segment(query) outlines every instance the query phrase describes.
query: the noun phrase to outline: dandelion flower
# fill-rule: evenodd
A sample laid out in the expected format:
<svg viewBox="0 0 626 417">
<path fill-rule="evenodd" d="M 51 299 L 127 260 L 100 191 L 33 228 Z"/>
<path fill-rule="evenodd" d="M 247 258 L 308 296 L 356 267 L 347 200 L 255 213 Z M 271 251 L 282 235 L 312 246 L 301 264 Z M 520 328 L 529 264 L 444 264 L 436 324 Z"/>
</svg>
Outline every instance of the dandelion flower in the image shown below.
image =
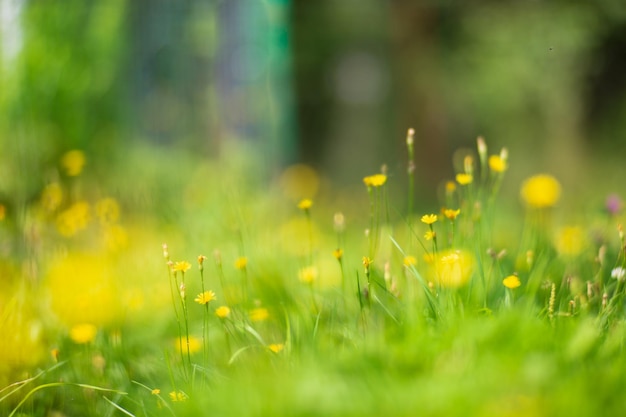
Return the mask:
<svg viewBox="0 0 626 417">
<path fill-rule="evenodd" d="M 509 275 L 508 277 L 504 278 L 502 282 L 505 287 L 510 289 L 514 289 L 520 287 L 521 285 L 520 279 L 515 275 Z"/>
<path fill-rule="evenodd" d="M 80 344 L 84 344 L 89 343 L 94 341 L 97 333 L 97 329 L 95 325 L 91 324 L 80 324 L 73 326 L 70 330 L 70 337 L 75 343 Z"/>
<path fill-rule="evenodd" d="M 456 181 L 461 185 L 467 185 L 473 182 L 473 178 L 471 174 L 464 173 L 460 173 L 456 175 Z"/>
<path fill-rule="evenodd" d="M 468 252 L 460 250 L 448 250 L 438 254 L 433 257 L 433 263 L 431 264 L 434 269 L 434 281 L 438 282 L 440 286 L 448 288 L 457 288 L 466 284 L 469 280 L 474 269 L 475 260 L 473 256 Z"/>
<path fill-rule="evenodd" d="M 429 230 L 424 234 L 424 238 L 428 241 L 432 240 L 436 238 L 436 232 Z"/>
<path fill-rule="evenodd" d="M 246 257 L 240 257 L 236 259 L 234 264 L 235 268 L 239 270 L 243 270 L 246 269 L 248 261 Z"/>
<path fill-rule="evenodd" d="M 501 173 L 507 170 L 507 161 L 504 159 L 499 155 L 494 155 L 490 156 L 488 161 L 491 171 L 495 173 Z"/>
<path fill-rule="evenodd" d="M 169 396 L 173 403 L 174 402 L 181 402 L 185 401 L 189 398 L 188 397 L 184 392 L 180 391 L 173 391 L 169 393 Z"/>
<path fill-rule="evenodd" d="M 341 261 L 343 256 L 343 250 L 339 248 L 333 251 L 333 255 L 337 260 Z"/>
<path fill-rule="evenodd" d="M 447 194 L 449 195 L 455 192 L 456 190 L 456 183 L 453 181 L 447 181 L 445 185 L 445 189 Z"/>
<path fill-rule="evenodd" d="M 227 318 L 230 314 L 230 308 L 227 306 L 221 306 L 217 308 L 216 307 L 215 314 L 218 318 L 223 319 Z"/>
<path fill-rule="evenodd" d="M 366 186 L 371 187 L 379 187 L 385 184 L 387 179 L 387 176 L 383 174 L 376 174 L 374 175 L 368 176 L 363 178 L 363 181 Z"/>
<path fill-rule="evenodd" d="M 255 308 L 249 312 L 249 317 L 251 321 L 256 322 L 264 321 L 268 319 L 269 317 L 269 311 L 265 308 Z"/>
<path fill-rule="evenodd" d="M 212 291 L 204 291 L 204 292 L 200 294 L 193 300 L 197 303 L 203 305 L 207 304 L 211 301 L 216 299 L 216 294 Z"/>
<path fill-rule="evenodd" d="M 186 353 L 188 348 L 190 354 L 198 352 L 202 349 L 202 341 L 199 337 L 189 336 L 189 338 L 183 337 L 179 338 L 174 341 L 177 350 L 183 349 L 181 350 Z"/>
<path fill-rule="evenodd" d="M 284 344 L 280 343 L 278 344 L 272 344 L 268 345 L 268 349 L 275 353 L 277 353 L 281 352 L 284 348 Z"/>
<path fill-rule="evenodd" d="M 191 268 L 191 264 L 189 262 L 185 261 L 178 261 L 173 264 L 172 269 L 173 272 L 180 272 L 184 273 L 187 271 Z"/>
<path fill-rule="evenodd" d="M 306 284 L 311 284 L 317 279 L 318 273 L 317 268 L 313 266 L 307 266 L 309 267 L 302 268 L 298 273 L 298 277 L 300 281 Z"/>
<path fill-rule="evenodd" d="M 437 221 L 438 217 L 436 214 L 429 214 L 421 216 L 421 220 L 422 222 L 428 225 L 431 225 Z"/>
<path fill-rule="evenodd" d="M 444 209 L 443 212 L 444 216 L 450 220 L 455 220 L 456 218 L 460 213 L 460 209 L 452 210 L 454 209 Z"/>
<path fill-rule="evenodd" d="M 311 208 L 313 204 L 312 200 L 308 199 L 302 199 L 298 204 L 298 208 L 305 211 Z"/>
<path fill-rule="evenodd" d="M 577 226 L 569 226 L 561 229 L 556 239 L 556 249 L 561 255 L 574 256 L 579 255 L 583 250 L 587 239 L 586 238 L 584 230 Z"/>
<path fill-rule="evenodd" d="M 538 208 L 545 208 L 554 206 L 559 199 L 561 192 L 561 188 L 560 184 L 553 176 L 545 174 L 541 174 L 528 178 L 522 185 L 521 192 L 521 196 L 524 201 L 529 207 Z"/>
<path fill-rule="evenodd" d="M 363 265 L 366 271 L 369 270 L 370 265 L 374 262 L 373 261 L 371 258 L 367 257 L 363 257 L 362 260 Z"/>
<path fill-rule="evenodd" d="M 57 216 L 56 221 L 57 230 L 62 236 L 70 237 L 82 230 L 86 228 L 90 220 L 90 208 L 89 203 L 82 201 L 78 201 Z"/>
<path fill-rule="evenodd" d="M 161 392 L 161 390 L 157 388 L 156 388 L 152 390 L 151 389 L 151 394 L 157 396 L 155 395 L 159 395 Z"/>
<path fill-rule="evenodd" d="M 417 260 L 414 256 L 408 255 L 404 257 L 403 264 L 405 267 L 409 267 L 414 266 L 417 264 Z"/>
<path fill-rule="evenodd" d="M 85 164 L 86 160 L 85 156 L 83 152 L 79 150 L 71 150 L 62 156 L 61 163 L 65 171 L 68 176 L 76 176 L 80 175 Z"/>
</svg>

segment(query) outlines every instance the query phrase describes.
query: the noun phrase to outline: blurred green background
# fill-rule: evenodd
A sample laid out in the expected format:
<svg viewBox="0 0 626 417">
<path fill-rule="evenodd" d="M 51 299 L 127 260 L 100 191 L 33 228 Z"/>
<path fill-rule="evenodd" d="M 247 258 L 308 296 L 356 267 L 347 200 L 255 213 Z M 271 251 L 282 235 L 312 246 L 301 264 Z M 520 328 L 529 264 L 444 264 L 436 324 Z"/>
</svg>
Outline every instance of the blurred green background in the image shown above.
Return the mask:
<svg viewBox="0 0 626 417">
<path fill-rule="evenodd" d="M 73 148 L 85 150 L 91 173 L 110 189 L 119 189 L 118 198 L 135 198 L 136 190 L 119 179 L 143 174 L 151 193 L 168 192 L 168 179 L 176 176 L 180 166 L 196 159 L 232 158 L 234 153 L 252 155 L 257 170 L 268 178 L 293 162 L 307 162 L 338 184 L 356 183 L 386 162 L 391 176 L 405 178 L 404 138 L 408 127 L 416 128 L 418 189 L 429 193 L 454 172 L 449 157 L 458 147 L 473 147 L 476 136 L 484 135 L 492 148 L 509 147 L 512 167 L 511 184 L 536 171 L 551 171 L 571 190 L 589 183 L 611 190 L 612 185 L 588 176 L 597 168 L 604 179 L 620 171 L 621 155 L 626 149 L 626 4 L 619 0 L 600 0 L 581 4 L 568 1 L 434 1 L 316 0 L 145 1 L 107 0 L 53 2 L 0 0 L 0 137 L 1 151 L 0 199 L 8 207 L 20 207 L 39 194 L 59 156 Z"/>
</svg>

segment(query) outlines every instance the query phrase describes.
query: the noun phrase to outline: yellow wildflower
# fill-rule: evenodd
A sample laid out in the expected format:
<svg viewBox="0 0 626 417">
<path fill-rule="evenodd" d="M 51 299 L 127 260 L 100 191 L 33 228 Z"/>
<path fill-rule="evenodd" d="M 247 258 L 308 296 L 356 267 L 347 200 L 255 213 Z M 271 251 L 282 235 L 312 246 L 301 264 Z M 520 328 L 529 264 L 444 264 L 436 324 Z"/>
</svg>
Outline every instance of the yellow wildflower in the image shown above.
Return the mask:
<svg viewBox="0 0 626 417">
<path fill-rule="evenodd" d="M 559 233 L 556 240 L 556 248 L 559 253 L 563 255 L 574 256 L 579 255 L 583 250 L 587 239 L 584 230 L 577 226 L 563 227 Z"/>
<path fill-rule="evenodd" d="M 104 225 L 109 224 L 116 222 L 119 218 L 120 209 L 119 205 L 115 199 L 111 198 L 105 198 L 98 201 L 95 205 L 95 211 L 100 223 Z"/>
<path fill-rule="evenodd" d="M 191 264 L 189 262 L 185 261 L 178 261 L 173 264 L 172 269 L 173 272 L 180 272 L 184 273 L 187 271 L 191 268 Z"/>
<path fill-rule="evenodd" d="M 59 183 L 50 183 L 44 187 L 41 197 L 41 204 L 43 208 L 47 211 L 52 212 L 56 210 L 60 206 L 63 201 L 63 189 Z"/>
<path fill-rule="evenodd" d="M 308 199 L 302 199 L 298 204 L 298 208 L 302 210 L 307 210 L 311 208 L 313 204 L 312 200 Z"/>
<path fill-rule="evenodd" d="M 499 173 L 501 173 L 507 170 L 508 166 L 507 165 L 507 161 L 504 159 L 499 155 L 491 155 L 488 160 L 489 166 L 492 172 Z"/>
<path fill-rule="evenodd" d="M 445 189 L 447 194 L 453 194 L 456 189 L 456 183 L 453 181 L 447 181 L 445 185 Z"/>
<path fill-rule="evenodd" d="M 343 250 L 339 248 L 333 251 L 333 255 L 337 260 L 341 261 L 341 260 L 343 256 Z"/>
<path fill-rule="evenodd" d="M 545 208 L 554 206 L 560 197 L 561 187 L 558 181 L 553 176 L 545 174 L 539 174 L 528 179 L 522 184 L 521 193 L 521 197 L 529 207 L 540 208 Z"/>
<path fill-rule="evenodd" d="M 183 349 L 181 350 L 186 353 L 188 348 L 190 354 L 198 352 L 202 349 L 202 341 L 199 337 L 189 336 L 188 341 L 188 346 L 187 343 L 187 338 L 183 337 L 179 338 L 174 341 L 177 350 Z"/>
<path fill-rule="evenodd" d="M 403 265 L 407 267 L 415 266 L 417 264 L 417 260 L 414 256 L 408 255 L 404 257 L 403 264 Z"/>
<path fill-rule="evenodd" d="M 86 161 L 85 156 L 83 152 L 79 150 L 71 150 L 64 154 L 61 160 L 62 165 L 65 171 L 68 176 L 77 176 L 81 173 Z"/>
<path fill-rule="evenodd" d="M 467 185 L 473 182 L 473 178 L 471 174 L 464 173 L 460 173 L 456 175 L 456 181 L 461 185 Z"/>
<path fill-rule="evenodd" d="M 255 308 L 249 312 L 249 317 L 251 321 L 256 322 L 267 320 L 269 317 L 269 311 L 265 308 Z"/>
<path fill-rule="evenodd" d="M 154 395 L 159 395 L 161 392 L 161 390 L 157 388 L 156 388 L 152 390 L 151 389 L 151 394 Z"/>
<path fill-rule="evenodd" d="M 510 289 L 514 289 L 520 287 L 521 283 L 519 279 L 516 275 L 509 275 L 509 276 L 505 278 L 502 282 L 505 287 Z"/>
<path fill-rule="evenodd" d="M 436 255 L 432 265 L 434 268 L 434 280 L 438 282 L 442 287 L 453 288 L 457 288 L 466 284 L 469 280 L 473 271 L 475 262 L 474 257 L 468 252 L 460 250 L 447 250 Z"/>
<path fill-rule="evenodd" d="M 437 221 L 438 217 L 436 214 L 429 214 L 421 216 L 421 220 L 422 222 L 428 225 L 431 225 Z"/>
<path fill-rule="evenodd" d="M 430 230 L 425 233 L 424 238 L 428 241 L 433 240 L 436 236 L 436 232 Z"/>
<path fill-rule="evenodd" d="M 280 343 L 278 344 L 272 344 L 268 345 L 268 349 L 275 353 L 278 353 L 284 349 L 284 344 Z"/>
<path fill-rule="evenodd" d="M 312 266 L 307 266 L 309 267 L 302 268 L 298 273 L 298 277 L 300 281 L 306 284 L 310 284 L 314 282 L 318 276 L 318 272 L 316 267 Z"/>
<path fill-rule="evenodd" d="M 172 401 L 173 402 L 182 402 L 187 400 L 189 398 L 188 397 L 184 392 L 180 391 L 173 391 L 169 393 L 170 398 Z"/>
<path fill-rule="evenodd" d="M 444 216 L 450 220 L 455 220 L 456 218 L 460 213 L 460 209 L 455 210 L 451 209 L 444 209 L 443 212 Z"/>
<path fill-rule="evenodd" d="M 230 314 L 230 308 L 227 306 L 221 306 L 217 308 L 216 307 L 215 313 L 218 318 L 222 319 L 227 318 Z"/>
<path fill-rule="evenodd" d="M 367 176 L 363 178 L 363 181 L 366 186 L 371 187 L 379 187 L 385 184 L 387 179 L 387 176 L 383 174 L 374 174 L 376 175 Z"/>
<path fill-rule="evenodd" d="M 234 264 L 235 268 L 239 270 L 243 270 L 246 269 L 248 261 L 247 258 L 242 256 L 236 259 Z"/>
<path fill-rule="evenodd" d="M 97 329 L 95 325 L 91 324 L 84 323 L 75 325 L 70 329 L 70 337 L 75 343 L 80 344 L 84 344 L 89 343 L 94 341 L 97 333 Z"/>
<path fill-rule="evenodd" d="M 56 221 L 57 229 L 61 235 L 69 237 L 74 235 L 87 227 L 90 219 L 90 208 L 89 203 L 82 201 L 78 201 L 57 216 Z"/>
<path fill-rule="evenodd" d="M 216 299 L 216 294 L 212 291 L 204 291 L 204 292 L 200 294 L 193 300 L 199 304 L 204 305 L 210 302 L 211 301 Z"/>
<path fill-rule="evenodd" d="M 363 257 L 362 260 L 363 265 L 366 271 L 369 270 L 370 265 L 374 262 L 373 261 L 371 258 L 367 257 Z"/>
</svg>

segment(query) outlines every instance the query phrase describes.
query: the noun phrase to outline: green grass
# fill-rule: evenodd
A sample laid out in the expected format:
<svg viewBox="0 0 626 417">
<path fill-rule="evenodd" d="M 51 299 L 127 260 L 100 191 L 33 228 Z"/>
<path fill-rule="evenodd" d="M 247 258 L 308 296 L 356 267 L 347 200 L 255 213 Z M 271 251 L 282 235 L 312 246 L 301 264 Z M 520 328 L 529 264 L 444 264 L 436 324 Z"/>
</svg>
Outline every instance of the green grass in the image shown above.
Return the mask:
<svg viewBox="0 0 626 417">
<path fill-rule="evenodd" d="M 576 224 L 557 205 L 559 198 L 551 179 L 527 190 L 523 211 L 510 210 L 497 199 L 508 160 L 505 151 L 490 169 L 487 151 L 480 145 L 477 157 L 465 161 L 462 172 L 473 176 L 471 184 L 448 186 L 441 203 L 414 200 L 412 169 L 406 182 L 393 173 L 369 179 L 349 190 L 333 190 L 325 181 L 316 193 L 309 176 L 304 194 L 297 195 L 299 178 L 278 178 L 265 185 L 240 159 L 206 162 L 191 158 L 176 175 L 159 172 L 161 159 L 146 158 L 146 151 L 130 150 L 127 164 L 100 189 L 87 171 L 75 177 L 60 173 L 62 197 L 55 206 L 50 198 L 31 200 L 19 214 L 8 210 L 2 267 L 7 278 L 0 299 L 0 331 L 8 341 L 0 350 L 6 360 L 0 368 L 0 415 L 30 416 L 71 415 L 116 416 L 256 416 L 471 415 L 492 416 L 619 415 L 626 405 L 623 394 L 626 330 L 623 301 L 624 281 L 610 276 L 625 264 L 623 236 L 616 230 L 622 215 L 592 211 Z M 125 180 L 145 158 L 137 190 Z M 217 298 L 203 305 L 193 301 L 200 292 L 214 291 Z M 521 286 L 508 289 L 502 280 L 516 276 Z M 229 306 L 230 314 L 223 318 L 214 314 L 219 306 Z M 430 226 L 419 219 L 430 213 L 439 215 Z M 76 203 L 87 203 L 89 214 L 78 212 Z M 311 198 L 314 204 L 297 206 L 301 198 Z M 199 272 L 197 255 L 206 255 Z M 439 212 L 440 206 L 461 211 Z M 161 246 L 166 241 L 168 250 L 163 258 Z M 423 237 L 430 230 L 435 239 Z"/>
</svg>

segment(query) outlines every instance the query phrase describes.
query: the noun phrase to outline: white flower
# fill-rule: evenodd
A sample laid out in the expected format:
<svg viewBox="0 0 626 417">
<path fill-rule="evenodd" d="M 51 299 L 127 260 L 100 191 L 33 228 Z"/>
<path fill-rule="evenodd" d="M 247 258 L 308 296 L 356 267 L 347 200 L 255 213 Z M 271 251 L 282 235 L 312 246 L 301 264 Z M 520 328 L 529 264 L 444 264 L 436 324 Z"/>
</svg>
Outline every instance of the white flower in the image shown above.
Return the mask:
<svg viewBox="0 0 626 417">
<path fill-rule="evenodd" d="M 626 269 L 625 269 L 622 267 L 615 267 L 611 272 L 611 277 L 616 279 L 619 280 L 623 280 L 626 275 Z"/>
</svg>

